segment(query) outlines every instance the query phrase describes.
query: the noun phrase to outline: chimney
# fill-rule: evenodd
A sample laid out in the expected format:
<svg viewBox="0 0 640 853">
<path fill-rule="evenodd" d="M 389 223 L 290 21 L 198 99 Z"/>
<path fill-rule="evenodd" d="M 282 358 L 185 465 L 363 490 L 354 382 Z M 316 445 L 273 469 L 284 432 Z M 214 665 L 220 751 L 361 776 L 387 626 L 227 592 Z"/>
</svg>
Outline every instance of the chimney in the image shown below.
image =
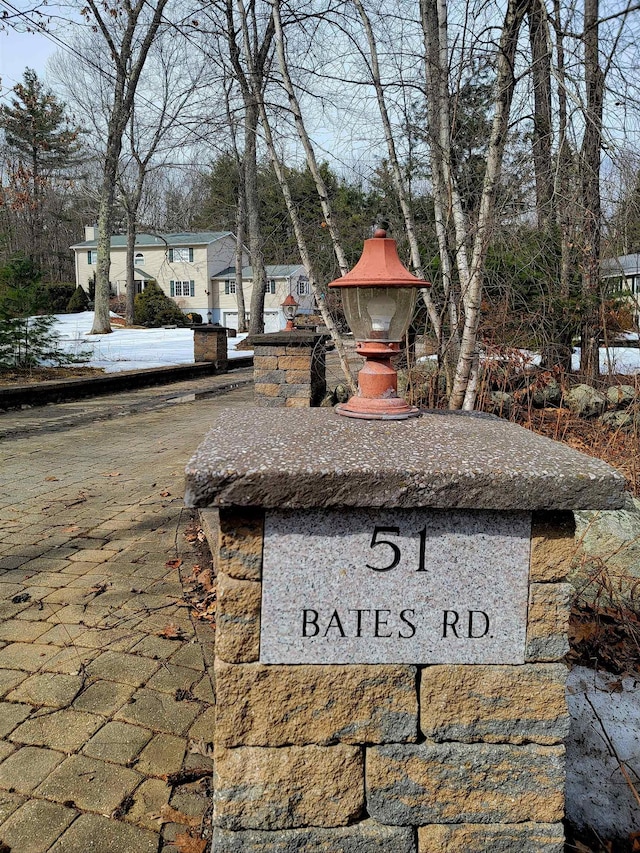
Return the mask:
<svg viewBox="0 0 640 853">
<path fill-rule="evenodd" d="M 85 225 L 84 227 L 85 237 L 85 241 L 93 240 L 97 239 L 97 225 Z"/>
</svg>

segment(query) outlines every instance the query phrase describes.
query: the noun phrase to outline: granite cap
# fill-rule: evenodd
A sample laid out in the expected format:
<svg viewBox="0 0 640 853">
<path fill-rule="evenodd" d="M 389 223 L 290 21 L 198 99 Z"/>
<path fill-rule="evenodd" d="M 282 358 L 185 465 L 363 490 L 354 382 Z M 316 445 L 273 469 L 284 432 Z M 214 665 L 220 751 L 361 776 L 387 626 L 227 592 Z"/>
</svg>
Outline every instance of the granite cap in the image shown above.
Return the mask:
<svg viewBox="0 0 640 853">
<path fill-rule="evenodd" d="M 414 507 L 528 510 L 616 509 L 623 505 L 625 479 L 608 464 L 492 415 L 445 411 L 426 411 L 421 417 L 404 421 L 364 421 L 340 417 L 328 409 L 253 409 L 229 408 L 215 416 L 211 429 L 186 467 L 186 505 L 194 507 L 219 506 L 258 506 L 266 508 L 365 507 Z"/>
</svg>

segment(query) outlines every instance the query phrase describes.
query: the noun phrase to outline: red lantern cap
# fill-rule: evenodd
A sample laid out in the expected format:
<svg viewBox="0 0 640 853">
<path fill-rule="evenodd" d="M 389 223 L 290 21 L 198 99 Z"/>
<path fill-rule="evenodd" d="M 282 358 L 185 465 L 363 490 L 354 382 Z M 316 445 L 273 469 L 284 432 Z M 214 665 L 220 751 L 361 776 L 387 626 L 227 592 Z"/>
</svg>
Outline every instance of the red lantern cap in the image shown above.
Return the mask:
<svg viewBox="0 0 640 853">
<path fill-rule="evenodd" d="M 281 304 L 281 307 L 285 307 L 292 306 L 298 307 L 299 303 L 295 300 L 292 294 L 288 294 L 288 295 Z"/>
<path fill-rule="evenodd" d="M 397 252 L 396 240 L 386 237 L 386 230 L 378 228 L 372 238 L 365 240 L 362 254 L 358 262 L 350 272 L 330 283 L 328 287 L 384 287 L 388 286 L 409 287 L 429 287 L 430 283 L 411 274 L 402 263 Z"/>
</svg>

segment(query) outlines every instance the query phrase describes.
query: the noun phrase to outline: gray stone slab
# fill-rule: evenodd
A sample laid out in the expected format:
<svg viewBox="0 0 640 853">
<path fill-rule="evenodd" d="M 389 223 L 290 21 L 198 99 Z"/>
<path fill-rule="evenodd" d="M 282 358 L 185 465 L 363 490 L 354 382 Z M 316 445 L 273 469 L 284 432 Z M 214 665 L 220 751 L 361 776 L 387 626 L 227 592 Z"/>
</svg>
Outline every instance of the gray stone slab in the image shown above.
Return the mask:
<svg viewBox="0 0 640 853">
<path fill-rule="evenodd" d="M 332 829 L 310 828 L 275 831 L 264 831 L 248 830 L 236 832 L 214 828 L 213 841 L 213 849 L 218 853 L 391 853 L 415 853 L 416 847 L 413 828 L 385 826 L 370 820 L 366 820 L 349 827 Z"/>
<path fill-rule="evenodd" d="M 605 463 L 498 418 L 485 414 L 435 411 L 404 421 L 364 421 L 342 417 L 327 409 L 305 409 L 282 412 L 257 408 L 248 419 L 245 408 L 230 408 L 214 417 L 212 428 L 187 466 L 186 504 L 190 506 L 256 506 L 290 508 L 343 506 L 420 507 L 539 510 L 546 509 L 617 509 L 624 501 L 624 478 Z"/>
<path fill-rule="evenodd" d="M 260 661 L 265 664 L 434 663 L 488 663 L 523 664 L 525 657 L 530 538 L 530 514 L 522 513 L 421 510 L 379 510 L 267 512 L 265 520 L 260 650 Z"/>
</svg>

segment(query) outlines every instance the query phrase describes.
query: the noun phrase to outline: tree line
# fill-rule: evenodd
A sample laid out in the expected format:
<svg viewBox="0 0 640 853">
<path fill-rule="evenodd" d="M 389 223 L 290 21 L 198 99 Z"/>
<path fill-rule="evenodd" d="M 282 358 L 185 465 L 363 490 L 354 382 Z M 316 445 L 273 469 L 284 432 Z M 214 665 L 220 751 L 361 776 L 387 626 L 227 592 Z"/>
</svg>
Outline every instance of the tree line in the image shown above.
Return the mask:
<svg viewBox="0 0 640 853">
<path fill-rule="evenodd" d="M 86 2 L 79 10 L 66 51 L 53 63 L 57 83 L 78 119 L 74 122 L 59 112 L 53 134 L 66 134 L 67 161 L 55 161 L 54 146 L 40 165 L 11 143 L 10 106 L 2 112 L 6 148 L 3 210 L 29 235 L 34 253 L 54 244 L 43 224 L 51 186 L 58 202 L 91 185 L 75 212 L 91 209 L 99 227 L 94 332 L 108 331 L 108 237 L 119 226 L 131 237 L 144 227 L 226 227 L 250 248 L 254 278 L 248 330 L 261 331 L 266 260 L 301 259 L 326 322 L 341 346 L 325 284 L 351 267 L 377 213 L 389 218 L 411 271 L 434 282 L 422 292 L 421 312 L 436 343 L 451 408 L 474 408 L 481 338 L 496 331 L 496 307 L 502 312 L 509 335 L 525 337 L 541 349 L 544 365 L 567 364 L 575 334 L 580 333 L 582 374 L 592 380 L 596 373 L 605 302 L 599 268 L 601 254 L 633 249 L 639 178 L 625 135 L 637 119 L 633 61 L 638 7 L 613 0 L 504 0 L 500 3 L 452 3 L 447 0 L 398 0 L 392 10 L 374 0 L 215 0 L 203 5 L 176 0 Z M 625 150 L 628 191 L 605 197 L 601 177 L 623 173 L 616 150 Z M 364 179 L 348 168 L 358 157 L 370 164 Z M 237 283 L 239 326 L 246 320 L 241 279 Z M 331 169 L 321 147 L 331 148 Z M 75 160 L 83 148 L 93 155 Z M 335 164 L 346 161 L 338 177 Z"/>
</svg>

